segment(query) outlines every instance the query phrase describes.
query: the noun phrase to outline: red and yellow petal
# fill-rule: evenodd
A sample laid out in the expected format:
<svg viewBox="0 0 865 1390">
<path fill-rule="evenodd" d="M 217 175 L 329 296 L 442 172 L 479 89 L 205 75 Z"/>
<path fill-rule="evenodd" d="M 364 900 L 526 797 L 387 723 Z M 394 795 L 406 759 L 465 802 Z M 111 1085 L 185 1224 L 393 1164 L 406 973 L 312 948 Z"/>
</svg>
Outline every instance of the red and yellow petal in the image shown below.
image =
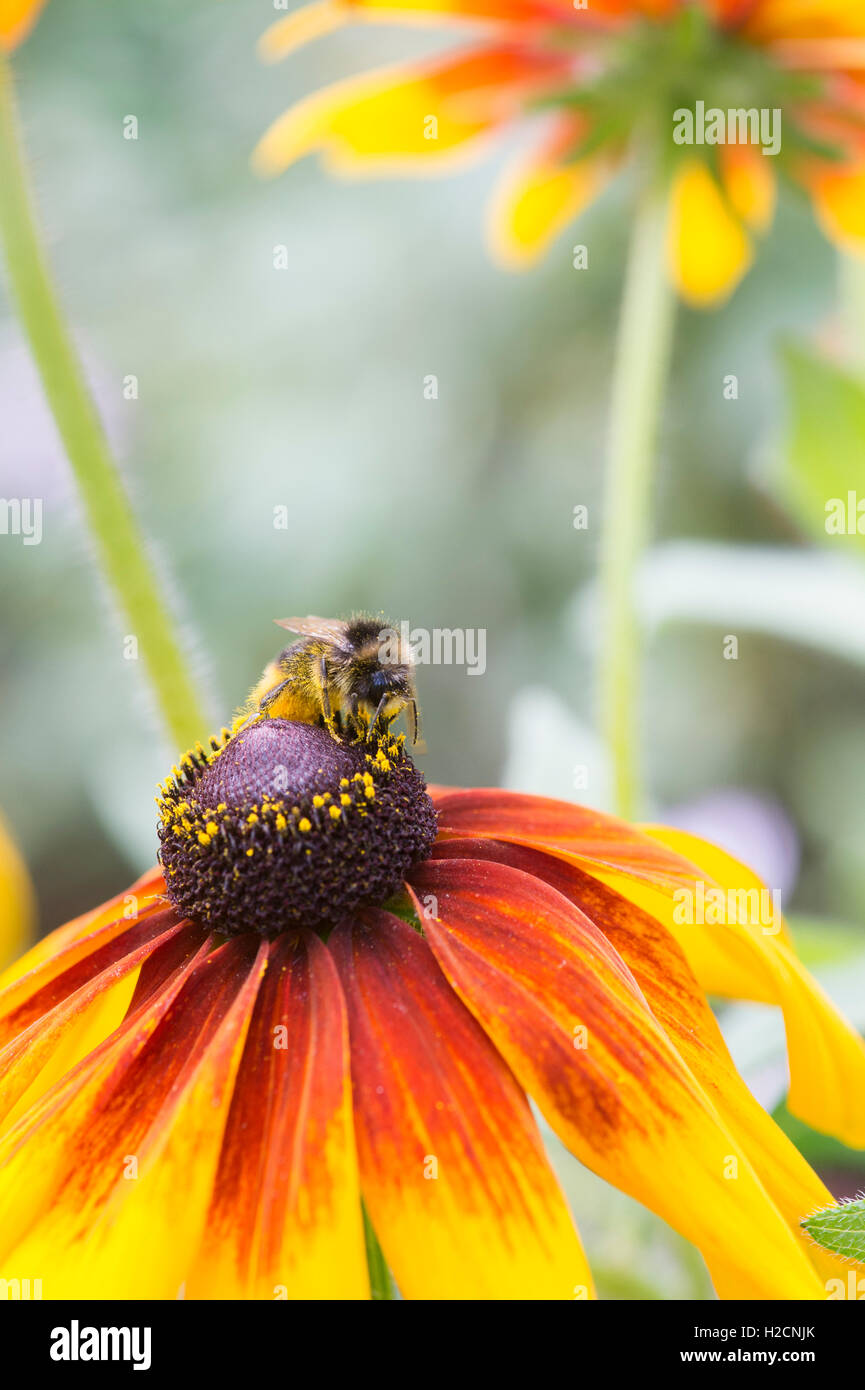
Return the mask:
<svg viewBox="0 0 865 1390">
<path fill-rule="evenodd" d="M 174 976 L 131 1021 L 43 1097 L 0 1142 L 0 1278 L 26 1267 L 42 1279 L 45 1298 L 163 1298 L 176 1296 L 201 1240 L 238 1064 L 267 954 L 264 945 L 239 937 Z"/>
<path fill-rule="evenodd" d="M 747 144 L 721 146 L 720 169 L 725 192 L 731 208 L 744 224 L 757 233 L 764 234 L 771 225 L 776 205 L 777 187 L 770 159 L 764 156 L 760 148 Z"/>
<path fill-rule="evenodd" d="M 437 790 L 434 799 L 439 819 L 438 824 L 440 838 L 479 837 L 538 847 L 591 870 L 598 866 L 629 873 L 668 892 L 694 883 L 694 865 L 659 844 L 655 839 L 623 821 L 593 809 L 558 800 L 495 789 Z"/>
<path fill-rule="evenodd" d="M 548 26 L 551 21 L 551 6 L 543 0 L 314 0 L 272 24 L 265 32 L 259 43 L 259 52 L 266 61 L 278 61 L 312 40 L 325 36 L 347 25 L 358 23 L 406 24 L 428 26 L 463 23 L 495 29 L 519 25 Z"/>
<path fill-rule="evenodd" d="M 775 42 L 783 40 L 865 36 L 865 14 L 860 0 L 757 0 L 745 26 L 745 34 L 759 42 Z"/>
<path fill-rule="evenodd" d="M 846 250 L 861 255 L 865 255 L 865 160 L 857 165 L 840 167 L 825 166 L 813 172 L 807 180 L 818 218 L 827 237 Z"/>
<path fill-rule="evenodd" d="M 5 991 L 9 985 L 37 968 L 59 953 L 75 940 L 89 937 L 101 927 L 116 923 L 130 923 L 140 916 L 155 910 L 164 903 L 164 882 L 161 874 L 156 868 L 141 877 L 123 894 L 115 896 L 100 906 L 63 925 L 39 940 L 33 947 L 8 967 L 0 976 L 0 992 Z"/>
<path fill-rule="evenodd" d="M 790 1141 L 752 1095 L 735 1068 L 716 1021 L 678 942 L 661 922 L 588 873 L 540 851 L 488 841 L 445 841 L 436 847 L 436 858 L 492 859 L 536 876 L 567 898 L 597 926 L 628 966 L 652 1013 L 743 1148 L 756 1173 L 822 1277 L 843 1277 L 843 1260 L 819 1249 L 800 1229 L 801 1216 L 831 1203 L 831 1194 Z"/>
<path fill-rule="evenodd" d="M 0 49 L 9 52 L 19 45 L 30 33 L 46 0 L 0 0 Z"/>
<path fill-rule="evenodd" d="M 479 138 L 496 130 L 520 111 L 525 98 L 565 71 L 561 54 L 543 54 L 505 45 L 452 54 L 409 66 L 397 66 L 353 77 L 307 96 L 279 118 L 264 135 L 253 156 L 258 172 L 273 176 L 304 155 L 318 150 L 330 171 L 346 175 L 416 173 L 447 166 L 470 154 Z"/>
<path fill-rule="evenodd" d="M 413 1298 L 575 1298 L 591 1296 L 591 1279 L 583 1253 L 524 1096 L 509 1069 L 471 1015 L 448 986 L 426 942 L 404 922 L 381 910 L 368 910 L 361 921 L 336 928 L 329 941 L 343 984 L 349 1013 L 357 1138 L 363 1196 L 381 1245 L 403 1295 Z"/>
<path fill-rule="evenodd" d="M 568 1146 L 592 1169 L 657 1212 L 701 1249 L 720 1297 L 817 1299 L 824 1293 L 812 1265 L 767 1194 L 741 1148 L 653 1016 L 626 965 L 599 930 L 563 896 L 522 871 L 489 862 L 432 860 L 411 871 L 410 885 L 428 941 L 449 980 Z"/>
<path fill-rule="evenodd" d="M 682 165 L 675 178 L 672 190 L 668 247 L 670 274 L 678 291 L 686 301 L 696 307 L 708 308 L 720 303 L 729 296 L 750 267 L 753 257 L 751 241 L 741 222 L 705 164 L 698 160 L 689 160 Z"/>
<path fill-rule="evenodd" d="M 837 1010 L 795 955 L 785 931 L 746 921 L 712 925 L 677 921 L 673 902 L 630 881 L 615 881 L 614 887 L 661 919 L 676 936 L 702 988 L 708 993 L 778 1004 L 784 1013 L 790 1068 L 789 1108 L 817 1130 L 831 1133 L 853 1147 L 865 1147 L 865 1042 Z M 764 886 L 750 870 L 718 848 L 684 832 L 655 827 L 650 833 L 659 843 L 697 864 L 706 879 L 734 892 L 760 891 Z"/>
<path fill-rule="evenodd" d="M 315 934 L 305 931 L 296 938 L 282 938 L 272 944 L 237 1076 L 202 1248 L 187 1283 L 186 1297 L 289 1299 L 361 1299 L 370 1297 L 353 1129 L 346 1009 L 337 973 L 328 950 Z"/>
<path fill-rule="evenodd" d="M 569 160 L 568 155 L 576 146 L 583 123 L 569 117 L 556 121 L 540 148 L 520 157 L 504 173 L 490 206 L 488 236 L 493 255 L 503 265 L 512 269 L 524 268 L 539 259 L 553 241 L 603 189 L 614 169 L 614 162 L 607 152 L 578 160 Z"/>
</svg>

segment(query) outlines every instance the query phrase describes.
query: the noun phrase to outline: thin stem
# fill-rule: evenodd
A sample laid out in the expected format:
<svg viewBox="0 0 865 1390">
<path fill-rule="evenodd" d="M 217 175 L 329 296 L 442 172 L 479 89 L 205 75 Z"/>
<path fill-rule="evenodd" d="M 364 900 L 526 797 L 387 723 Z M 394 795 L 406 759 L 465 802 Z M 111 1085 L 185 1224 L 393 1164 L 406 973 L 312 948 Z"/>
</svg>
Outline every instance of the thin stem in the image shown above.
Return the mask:
<svg viewBox="0 0 865 1390">
<path fill-rule="evenodd" d="M 674 299 L 666 275 L 667 197 L 654 186 L 646 189 L 636 209 L 625 281 L 613 375 L 600 579 L 602 608 L 598 691 L 601 721 L 612 763 L 616 812 L 632 819 L 642 807 L 637 715 L 640 670 L 639 627 L 636 611 L 635 576 L 647 535 L 658 422 L 671 351 Z"/>
<path fill-rule="evenodd" d="M 394 1299 L 393 1284 L 387 1264 L 365 1207 L 363 1207 L 364 1230 L 372 1299 L 377 1301 Z"/>
<path fill-rule="evenodd" d="M 141 654 L 157 705 L 173 743 L 184 749 L 207 732 L 208 722 L 187 669 L 175 623 L 167 607 L 113 459 L 108 441 L 89 393 L 78 356 L 64 319 L 40 243 L 25 162 L 21 148 L 12 72 L 7 58 L 0 52 L 0 238 L 6 262 L 10 288 L 44 388 L 45 394 L 71 465 L 105 577 Z"/>
</svg>

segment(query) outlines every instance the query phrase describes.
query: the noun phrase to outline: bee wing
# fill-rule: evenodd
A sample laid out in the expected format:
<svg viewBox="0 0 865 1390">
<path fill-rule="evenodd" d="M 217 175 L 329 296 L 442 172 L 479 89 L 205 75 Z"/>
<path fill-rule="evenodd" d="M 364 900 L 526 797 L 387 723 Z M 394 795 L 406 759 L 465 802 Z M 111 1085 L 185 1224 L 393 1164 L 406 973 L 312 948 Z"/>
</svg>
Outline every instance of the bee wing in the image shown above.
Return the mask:
<svg viewBox="0 0 865 1390">
<path fill-rule="evenodd" d="M 327 638 L 333 640 L 338 640 L 345 634 L 346 624 L 343 620 L 335 619 L 326 619 L 309 615 L 305 618 L 295 617 L 274 620 L 277 625 L 301 636 Z"/>
</svg>

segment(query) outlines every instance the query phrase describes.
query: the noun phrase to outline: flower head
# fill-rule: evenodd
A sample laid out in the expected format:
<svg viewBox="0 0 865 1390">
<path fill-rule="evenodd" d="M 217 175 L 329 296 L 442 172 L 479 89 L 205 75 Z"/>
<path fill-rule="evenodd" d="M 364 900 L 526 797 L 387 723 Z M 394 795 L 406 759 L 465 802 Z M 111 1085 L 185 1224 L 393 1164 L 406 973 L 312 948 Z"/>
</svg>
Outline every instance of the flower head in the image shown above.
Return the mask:
<svg viewBox="0 0 865 1390">
<path fill-rule="evenodd" d="M 318 150 L 331 171 L 352 176 L 442 171 L 484 150 L 489 138 L 530 117 L 541 127 L 537 145 L 507 170 L 491 205 L 490 240 L 499 260 L 516 268 L 532 262 L 599 192 L 629 153 L 641 162 L 646 177 L 665 174 L 673 180 L 669 243 L 671 273 L 681 293 L 694 304 L 709 305 L 728 294 L 752 262 L 754 237 L 766 231 L 773 217 L 776 165 L 810 192 L 826 234 L 854 250 L 865 251 L 865 20 L 861 7 L 846 0 L 594 0 L 588 6 L 556 0 L 316 0 L 272 26 L 261 43 L 266 58 L 280 58 L 301 43 L 347 24 L 402 18 L 409 23 L 458 23 L 481 32 L 475 44 L 438 57 L 349 78 L 299 102 L 273 124 L 255 152 L 258 169 L 275 174 L 303 155 Z M 699 130 L 688 133 L 684 115 L 674 136 L 678 114 L 700 115 Z"/>
<path fill-rule="evenodd" d="M 268 721 L 192 754 L 160 796 L 163 864 L 124 895 L 40 942 L 2 981 L 0 1016 L 0 1276 L 38 1269 L 47 1297 L 195 1297 L 367 1297 L 361 1196 L 401 1291 L 408 1297 L 591 1297 L 592 1276 L 528 1104 L 529 1095 L 580 1160 L 660 1214 L 702 1250 L 721 1296 L 820 1298 L 839 1261 L 803 1236 L 800 1217 L 827 1204 L 828 1192 L 738 1079 L 702 990 L 734 991 L 780 1004 L 787 1020 L 792 1072 L 791 1105 L 813 1124 L 865 1143 L 865 1048 L 799 966 L 782 929 L 678 927 L 675 895 L 699 881 L 750 888 L 748 872 L 711 847 L 672 832 L 645 832 L 577 806 L 499 791 L 424 791 L 402 748 L 376 748 L 366 783 L 366 750 L 341 746 L 309 727 Z M 350 800 L 338 818 L 330 813 L 343 780 Z"/>
</svg>

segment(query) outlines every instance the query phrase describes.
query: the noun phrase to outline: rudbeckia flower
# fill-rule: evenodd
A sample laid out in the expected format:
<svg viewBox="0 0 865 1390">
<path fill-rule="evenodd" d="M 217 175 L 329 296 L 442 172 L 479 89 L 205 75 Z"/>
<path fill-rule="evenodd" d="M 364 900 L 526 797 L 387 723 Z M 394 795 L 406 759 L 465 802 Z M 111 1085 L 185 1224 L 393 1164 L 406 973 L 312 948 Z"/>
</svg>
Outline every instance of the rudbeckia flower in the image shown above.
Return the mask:
<svg viewBox="0 0 865 1390">
<path fill-rule="evenodd" d="M 308 40 L 356 22 L 458 23 L 480 32 L 474 43 L 439 56 L 352 77 L 301 100 L 274 123 L 257 147 L 255 162 L 261 172 L 274 175 L 308 152 L 318 151 L 331 172 L 352 176 L 444 171 L 486 150 L 490 138 L 533 116 L 540 130 L 534 148 L 507 169 L 492 202 L 488 237 L 499 261 L 514 268 L 530 264 L 603 188 L 628 154 L 636 154 L 648 176 L 672 179 L 669 255 L 672 278 L 683 296 L 696 305 L 711 305 L 731 292 L 753 260 L 754 239 L 772 223 L 777 165 L 809 192 L 826 234 L 849 249 L 865 251 L 865 9 L 855 0 L 495 0 L 316 0 L 271 26 L 261 42 L 265 58 L 278 59 Z M 711 143 L 721 132 L 702 123 L 691 144 L 675 144 L 673 115 L 684 110 L 705 117 L 706 107 L 749 121 L 739 143 Z M 765 155 L 753 119 L 777 121 L 780 146 Z"/>
<path fill-rule="evenodd" d="M 579 806 L 498 791 L 427 789 L 400 742 L 387 736 L 373 745 L 337 743 L 325 730 L 274 718 L 241 728 L 187 754 L 160 792 L 161 871 L 150 872 L 124 895 L 44 939 L 6 976 L 0 1000 L 3 1129 L 0 1135 L 0 1275 L 39 1274 L 48 1297 L 367 1297 L 362 1202 L 403 1296 L 415 1298 L 591 1298 L 592 1276 L 527 1100 L 530 1096 L 580 1160 L 663 1217 L 701 1249 L 721 1297 L 818 1299 L 843 1262 L 806 1239 L 798 1221 L 831 1199 L 820 1181 L 746 1089 L 734 1069 L 702 991 L 731 989 L 781 1005 L 787 1021 L 792 1074 L 791 1105 L 812 1124 L 865 1145 L 865 1047 L 799 965 L 783 929 L 676 927 L 676 894 L 701 882 L 747 890 L 748 872 L 711 847 L 671 831 L 645 831 Z"/>
<path fill-rule="evenodd" d="M 13 50 L 27 37 L 35 23 L 46 0 L 0 0 L 0 49 L 8 52 Z"/>
</svg>

